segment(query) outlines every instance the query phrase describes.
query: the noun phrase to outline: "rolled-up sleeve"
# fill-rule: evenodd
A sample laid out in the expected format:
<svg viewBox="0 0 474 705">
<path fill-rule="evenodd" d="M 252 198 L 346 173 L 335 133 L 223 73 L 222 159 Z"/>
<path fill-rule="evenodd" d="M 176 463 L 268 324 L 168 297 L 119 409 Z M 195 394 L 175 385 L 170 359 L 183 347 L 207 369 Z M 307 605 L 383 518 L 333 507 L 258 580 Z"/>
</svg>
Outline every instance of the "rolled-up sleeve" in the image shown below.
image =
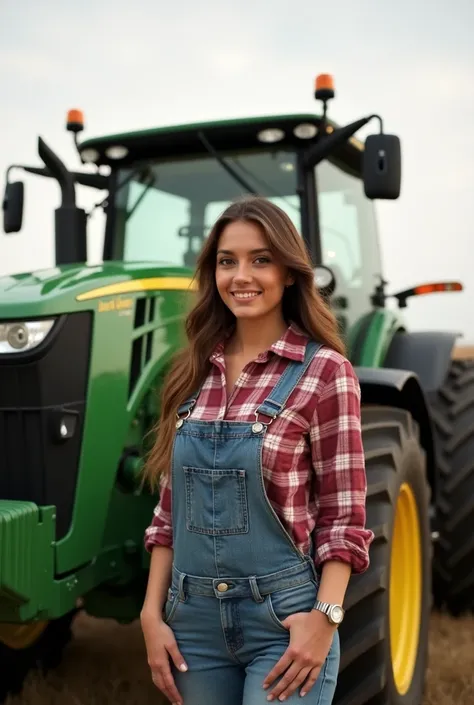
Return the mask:
<svg viewBox="0 0 474 705">
<path fill-rule="evenodd" d="M 152 521 L 145 531 L 144 545 L 147 551 L 151 552 L 154 546 L 159 545 L 168 547 L 172 547 L 173 543 L 172 517 L 171 502 L 171 482 L 169 476 L 162 476 L 160 483 L 160 495 L 159 500 L 154 510 Z"/>
<path fill-rule="evenodd" d="M 373 532 L 365 528 L 367 484 L 361 429 L 360 400 L 360 389 L 359 382 L 350 362 L 344 361 L 335 370 L 321 391 L 312 420 L 310 434 L 312 461 L 316 477 L 315 496 L 317 515 L 314 533 L 315 543 L 315 562 L 318 567 L 327 560 L 337 560 L 351 564 L 353 573 L 362 573 L 369 567 L 369 546 L 374 537 Z"/>
</svg>

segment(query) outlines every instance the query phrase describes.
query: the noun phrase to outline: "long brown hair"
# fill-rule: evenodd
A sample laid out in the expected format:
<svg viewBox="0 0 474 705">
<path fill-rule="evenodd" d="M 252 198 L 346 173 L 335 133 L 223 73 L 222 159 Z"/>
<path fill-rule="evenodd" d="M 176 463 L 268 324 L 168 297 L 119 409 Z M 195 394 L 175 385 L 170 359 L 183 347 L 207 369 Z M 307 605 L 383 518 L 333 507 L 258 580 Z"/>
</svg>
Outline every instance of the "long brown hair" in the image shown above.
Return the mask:
<svg viewBox="0 0 474 705">
<path fill-rule="evenodd" d="M 235 317 L 223 302 L 216 287 L 215 276 L 217 249 L 220 236 L 227 225 L 238 220 L 257 224 L 262 230 L 275 257 L 288 268 L 295 280 L 293 285 L 285 289 L 282 302 L 283 316 L 287 322 L 293 321 L 311 338 L 345 355 L 345 347 L 339 335 L 335 317 L 315 286 L 313 269 L 305 244 L 288 215 L 280 208 L 265 198 L 257 197 L 245 197 L 229 205 L 215 223 L 199 256 L 195 274 L 198 284 L 197 301 L 185 320 L 185 328 L 188 344 L 176 357 L 162 389 L 159 420 L 154 430 L 156 435 L 153 447 L 144 468 L 144 478 L 154 490 L 158 487 L 161 473 L 169 473 L 177 412 L 180 405 L 199 389 L 210 369 L 209 358 L 218 343 L 229 333 L 235 322 Z"/>
</svg>

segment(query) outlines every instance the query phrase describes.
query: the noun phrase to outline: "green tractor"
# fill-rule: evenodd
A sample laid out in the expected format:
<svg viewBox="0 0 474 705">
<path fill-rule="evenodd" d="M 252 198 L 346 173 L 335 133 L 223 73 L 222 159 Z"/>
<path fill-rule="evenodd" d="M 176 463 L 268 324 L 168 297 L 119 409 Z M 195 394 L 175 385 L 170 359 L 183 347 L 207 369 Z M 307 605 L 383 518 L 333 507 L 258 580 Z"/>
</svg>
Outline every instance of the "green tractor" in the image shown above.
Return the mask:
<svg viewBox="0 0 474 705">
<path fill-rule="evenodd" d="M 196 259 L 213 221 L 230 201 L 248 192 L 262 194 L 289 212 L 313 257 L 316 281 L 336 313 L 361 384 L 368 487 L 367 524 L 375 533 L 369 571 L 352 579 L 346 598 L 347 617 L 341 627 L 342 655 L 336 705 L 420 705 L 425 675 L 430 613 L 433 602 L 456 615 L 474 606 L 474 361 L 451 361 L 456 334 L 409 332 L 398 310 L 385 304 L 390 297 L 402 309 L 413 294 L 461 289 L 457 283 L 427 285 L 389 295 L 383 278 L 373 200 L 399 197 L 401 174 L 400 141 L 384 132 L 381 118 L 372 115 L 340 128 L 327 117 L 327 102 L 335 95 L 330 77 L 323 75 L 317 79 L 315 97 L 323 103 L 322 115 L 298 114 L 175 126 L 77 141 L 84 124 L 79 111 L 70 111 L 68 125 L 85 169 L 71 172 L 40 137 L 37 148 L 43 165 L 9 167 L 3 205 L 5 234 L 21 230 L 25 185 L 9 178 L 14 168 L 58 181 L 62 201 L 55 212 L 55 267 L 0 277 L 0 701 L 20 689 L 30 669 L 48 670 L 59 663 L 77 611 L 127 624 L 139 616 L 150 562 L 142 543 L 157 498 L 140 487 L 140 471 L 157 409 L 157 390 L 176 350 L 184 344 L 183 321 L 193 295 L 192 277 Z M 95 189 L 106 216 L 102 264 L 87 266 L 87 213 L 76 206 L 76 184 Z M 373 118 L 381 127 L 362 144 L 353 136 Z"/>
</svg>

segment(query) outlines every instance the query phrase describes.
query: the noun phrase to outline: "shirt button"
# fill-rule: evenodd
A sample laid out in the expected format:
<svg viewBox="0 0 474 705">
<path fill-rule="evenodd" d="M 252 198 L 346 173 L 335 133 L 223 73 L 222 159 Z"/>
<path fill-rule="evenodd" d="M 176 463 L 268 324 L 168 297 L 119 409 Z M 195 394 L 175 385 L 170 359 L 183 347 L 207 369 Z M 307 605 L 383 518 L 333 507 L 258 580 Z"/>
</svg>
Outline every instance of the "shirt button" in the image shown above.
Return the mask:
<svg viewBox="0 0 474 705">
<path fill-rule="evenodd" d="M 217 586 L 217 590 L 220 592 L 226 592 L 228 589 L 228 584 L 224 583 L 219 583 Z"/>
</svg>

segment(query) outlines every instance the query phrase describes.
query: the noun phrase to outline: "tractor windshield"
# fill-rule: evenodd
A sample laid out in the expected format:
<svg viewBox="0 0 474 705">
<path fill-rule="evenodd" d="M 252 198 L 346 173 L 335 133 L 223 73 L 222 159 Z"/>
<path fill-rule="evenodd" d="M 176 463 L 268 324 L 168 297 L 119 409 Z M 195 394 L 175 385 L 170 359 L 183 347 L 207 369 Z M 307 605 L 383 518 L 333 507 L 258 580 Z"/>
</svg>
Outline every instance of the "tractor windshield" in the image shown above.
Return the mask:
<svg viewBox="0 0 474 705">
<path fill-rule="evenodd" d="M 192 159 L 178 159 L 149 162 L 141 169 L 136 166 L 118 172 L 118 184 L 126 184 L 117 189 L 115 199 L 115 227 L 114 240 L 117 258 L 122 258 L 126 261 L 153 261 L 194 268 L 197 256 L 215 220 L 232 200 L 246 193 L 246 189 L 211 156 Z M 299 197 L 296 193 L 297 169 L 295 152 L 268 150 L 222 154 L 226 161 L 245 183 L 284 209 L 292 219 L 297 229 L 301 229 Z"/>
</svg>

